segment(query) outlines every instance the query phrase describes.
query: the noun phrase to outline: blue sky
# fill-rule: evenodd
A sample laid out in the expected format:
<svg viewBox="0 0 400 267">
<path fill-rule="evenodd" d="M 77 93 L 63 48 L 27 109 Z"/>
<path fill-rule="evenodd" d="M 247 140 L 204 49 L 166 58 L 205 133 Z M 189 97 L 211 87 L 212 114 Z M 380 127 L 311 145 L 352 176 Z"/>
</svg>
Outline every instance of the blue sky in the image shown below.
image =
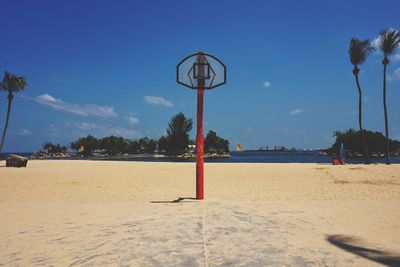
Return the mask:
<svg viewBox="0 0 400 267">
<path fill-rule="evenodd" d="M 350 37 L 375 39 L 381 30 L 387 28 L 400 29 L 400 1 L 272 1 L 45 1 L 15 1 L 2 2 L 0 21 L 2 36 L 0 43 L 0 72 L 6 70 L 26 77 L 30 87 L 15 98 L 4 151 L 38 151 L 44 141 L 67 144 L 81 136 L 92 134 L 98 137 L 113 134 L 133 139 L 145 136 L 158 139 L 163 133 L 171 116 L 181 111 L 195 120 L 196 104 L 196 92 L 175 83 L 175 66 L 184 57 L 200 50 L 209 52 L 224 61 L 228 69 L 228 84 L 205 93 L 204 131 L 214 130 L 221 136 L 230 140 L 232 149 L 239 142 L 247 149 L 277 145 L 294 146 L 298 148 L 329 147 L 333 142 L 332 131 L 357 127 L 357 93 L 347 53 Z M 384 131 L 382 96 L 382 54 L 376 51 L 361 68 L 360 81 L 365 94 L 364 117 L 364 128 L 379 131 Z M 389 67 L 388 95 L 389 127 L 391 136 L 400 140 L 400 50 L 392 57 Z M 4 123 L 6 111 L 6 95 L 3 91 L 0 95 L 0 129 Z M 195 137 L 195 129 L 190 136 Z"/>
</svg>

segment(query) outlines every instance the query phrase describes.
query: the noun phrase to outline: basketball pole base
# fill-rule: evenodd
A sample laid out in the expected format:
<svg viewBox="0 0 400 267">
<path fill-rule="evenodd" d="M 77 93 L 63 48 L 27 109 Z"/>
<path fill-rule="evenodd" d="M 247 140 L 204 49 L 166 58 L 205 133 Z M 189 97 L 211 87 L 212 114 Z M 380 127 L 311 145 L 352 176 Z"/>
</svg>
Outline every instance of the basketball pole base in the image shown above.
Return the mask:
<svg viewBox="0 0 400 267">
<path fill-rule="evenodd" d="M 204 198 L 204 159 L 202 158 L 198 158 L 196 164 L 196 199 L 199 200 L 203 200 Z"/>
</svg>

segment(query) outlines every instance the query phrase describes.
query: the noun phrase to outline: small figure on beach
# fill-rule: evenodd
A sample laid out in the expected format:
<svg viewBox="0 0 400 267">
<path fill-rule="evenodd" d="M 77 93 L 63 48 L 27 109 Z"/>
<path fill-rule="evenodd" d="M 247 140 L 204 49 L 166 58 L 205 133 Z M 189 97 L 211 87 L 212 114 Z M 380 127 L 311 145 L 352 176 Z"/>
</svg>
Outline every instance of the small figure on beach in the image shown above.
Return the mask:
<svg viewBox="0 0 400 267">
<path fill-rule="evenodd" d="M 336 153 L 333 153 L 332 156 L 332 164 L 335 165 L 339 165 L 339 159 Z"/>
<path fill-rule="evenodd" d="M 339 155 L 340 163 L 341 165 L 345 165 L 346 164 L 346 160 L 345 158 L 346 152 L 344 148 L 343 143 L 342 143 L 340 148 L 339 151 Z"/>
</svg>

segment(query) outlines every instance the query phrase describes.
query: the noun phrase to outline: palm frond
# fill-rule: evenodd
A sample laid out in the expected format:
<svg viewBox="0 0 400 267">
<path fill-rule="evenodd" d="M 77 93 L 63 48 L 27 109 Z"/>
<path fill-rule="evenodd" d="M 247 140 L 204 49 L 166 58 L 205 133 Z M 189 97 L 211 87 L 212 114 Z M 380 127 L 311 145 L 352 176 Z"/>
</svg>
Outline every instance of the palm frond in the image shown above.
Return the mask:
<svg viewBox="0 0 400 267">
<path fill-rule="evenodd" d="M 365 62 L 366 59 L 369 54 L 375 50 L 375 48 L 371 46 L 371 42 L 367 39 L 363 41 L 353 37 L 350 42 L 349 50 L 348 51 L 350 58 L 351 63 L 354 65 L 359 65 Z"/>
<path fill-rule="evenodd" d="M 396 30 L 384 30 L 380 32 L 379 45 L 379 49 L 386 55 L 384 56 L 388 56 L 394 53 L 396 48 L 399 46 L 400 42 L 400 32 Z"/>
<path fill-rule="evenodd" d="M 26 79 L 22 76 L 18 76 L 14 74 L 11 74 L 6 71 L 5 72 L 2 83 L 1 82 L 3 89 L 5 89 L 11 94 L 15 93 L 16 92 L 24 90 L 27 86 L 27 84 Z"/>
</svg>

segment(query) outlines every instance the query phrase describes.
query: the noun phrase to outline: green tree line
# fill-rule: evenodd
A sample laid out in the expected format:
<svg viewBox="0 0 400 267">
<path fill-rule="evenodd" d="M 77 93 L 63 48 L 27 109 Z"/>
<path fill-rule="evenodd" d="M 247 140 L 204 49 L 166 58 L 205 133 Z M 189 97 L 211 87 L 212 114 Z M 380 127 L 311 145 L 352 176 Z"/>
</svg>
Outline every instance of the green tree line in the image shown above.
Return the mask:
<svg viewBox="0 0 400 267">
<path fill-rule="evenodd" d="M 363 143 L 361 141 L 361 132 L 353 129 L 349 129 L 343 132 L 335 131 L 333 135 L 335 138 L 335 143 L 327 150 L 331 153 L 336 153 L 337 155 L 342 144 L 346 151 L 360 154 L 364 153 Z M 367 130 L 364 130 L 364 134 L 365 140 L 368 145 L 368 149 L 370 154 L 376 154 L 380 155 L 386 151 L 386 145 L 387 141 L 388 141 L 393 152 L 396 151 L 396 152 L 400 151 L 400 142 L 396 140 L 391 139 L 387 140 L 383 134 L 379 132 L 375 132 Z"/>
<path fill-rule="evenodd" d="M 191 119 L 186 118 L 183 113 L 178 113 L 172 117 L 166 130 L 167 135 L 159 138 L 158 140 L 145 137 L 136 140 L 132 140 L 117 136 L 112 135 L 101 138 L 97 138 L 91 135 L 79 138 L 71 143 L 70 146 L 73 150 L 81 153 L 85 156 L 91 156 L 95 150 L 104 152 L 109 155 L 128 154 L 148 154 L 157 153 L 171 155 L 180 155 L 184 153 L 188 150 L 188 145 L 195 143 L 189 139 L 189 133 L 192 129 L 193 123 Z M 229 141 L 219 137 L 215 131 L 209 131 L 205 139 L 205 153 L 218 153 L 229 152 Z M 62 152 L 65 147 L 57 144 L 55 145 L 47 141 L 42 147 L 50 153 Z"/>
</svg>

